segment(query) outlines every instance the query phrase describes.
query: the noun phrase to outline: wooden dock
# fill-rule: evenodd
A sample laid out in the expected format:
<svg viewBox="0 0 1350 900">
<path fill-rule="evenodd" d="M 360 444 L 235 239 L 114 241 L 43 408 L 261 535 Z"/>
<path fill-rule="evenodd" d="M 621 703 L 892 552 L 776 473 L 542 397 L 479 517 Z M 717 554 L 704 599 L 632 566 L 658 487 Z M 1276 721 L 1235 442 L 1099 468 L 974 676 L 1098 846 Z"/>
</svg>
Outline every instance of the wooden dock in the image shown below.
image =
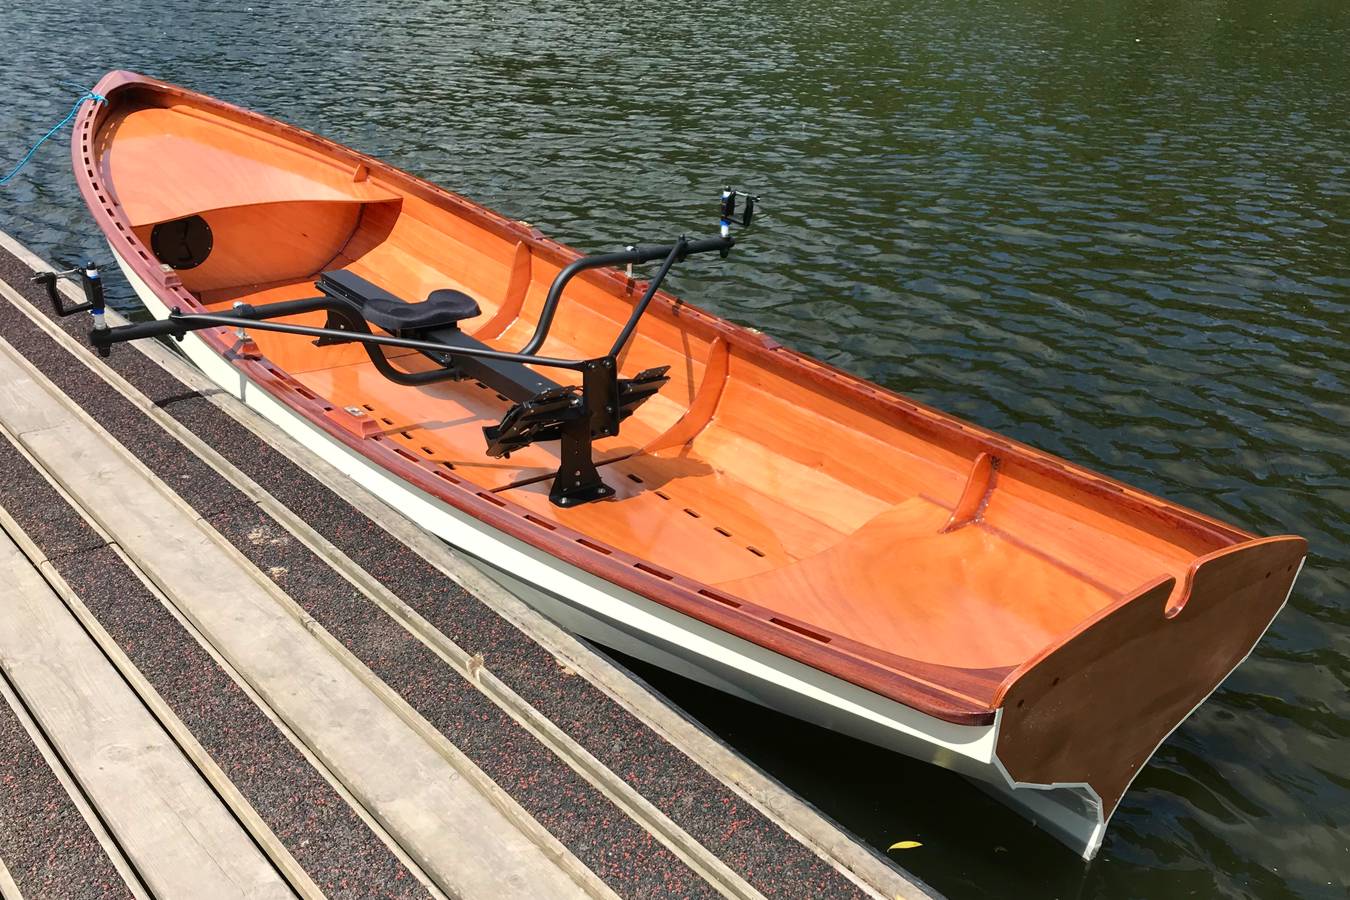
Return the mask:
<svg viewBox="0 0 1350 900">
<path fill-rule="evenodd" d="M 151 342 L 102 362 L 82 345 L 85 318 L 52 319 L 29 275 L 46 264 L 0 233 L 0 858 L 0 893 L 5 897 L 427 896 L 442 897 L 923 897 L 929 889 L 853 838 L 604 658 L 526 607 L 452 552 L 208 382 L 171 349 Z"/>
</svg>

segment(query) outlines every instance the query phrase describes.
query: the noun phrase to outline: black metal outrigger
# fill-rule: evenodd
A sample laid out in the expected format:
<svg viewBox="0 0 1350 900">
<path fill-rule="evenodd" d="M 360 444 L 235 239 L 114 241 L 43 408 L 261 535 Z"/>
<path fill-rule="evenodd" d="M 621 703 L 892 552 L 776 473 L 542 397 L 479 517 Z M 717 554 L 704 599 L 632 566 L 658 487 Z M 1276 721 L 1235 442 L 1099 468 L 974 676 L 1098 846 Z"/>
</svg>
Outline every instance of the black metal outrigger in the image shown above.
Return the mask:
<svg viewBox="0 0 1350 900">
<path fill-rule="evenodd" d="M 568 507 L 612 496 L 615 491 L 601 479 L 591 452 L 594 439 L 617 435 L 622 421 L 666 383 L 668 366 L 646 370 L 629 379 L 619 379 L 616 362 L 672 266 L 694 254 L 717 251 L 724 259 L 737 241 L 730 233 L 731 224 L 750 225 L 757 198 L 727 189 L 723 193 L 719 237 L 691 241 L 682 236 L 671 244 L 639 247 L 579 258 L 562 269 L 552 282 L 532 338 L 517 352 L 495 350 L 450 326 L 384 334 L 374 334 L 362 311 L 361 297 L 327 282 L 328 273 L 316 284 L 324 296 L 258 305 L 236 304 L 231 314 L 170 312 L 164 320 L 109 327 L 104 323 L 104 299 L 97 267 L 90 263 L 80 273 L 87 301 L 73 308 L 62 304 L 56 286 L 56 277 L 76 271 L 40 273 L 34 280 L 45 284 L 58 316 L 90 310 L 95 320 L 88 340 L 101 356 L 108 357 L 114 344 L 139 339 L 169 336 L 181 341 L 188 332 L 215 327 L 259 330 L 310 337 L 323 344 L 361 343 L 378 372 L 399 384 L 416 385 L 470 378 L 486 382 L 515 403 L 497 425 L 483 427 L 489 456 L 502 457 L 539 441 L 560 440 L 560 464 L 549 497 L 557 506 Z M 652 262 L 663 261 L 606 355 L 587 360 L 571 360 L 537 355 L 548 336 L 564 290 L 573 277 L 586 270 Z M 401 372 L 384 356 L 384 346 L 417 350 L 440 364 L 438 368 L 420 372 Z M 526 364 L 581 373 L 581 387 L 560 385 L 523 368 Z M 304 326 L 271 320 L 322 310 L 328 313 L 327 327 Z M 739 196 L 747 197 L 743 217 L 736 221 L 736 203 Z"/>
</svg>

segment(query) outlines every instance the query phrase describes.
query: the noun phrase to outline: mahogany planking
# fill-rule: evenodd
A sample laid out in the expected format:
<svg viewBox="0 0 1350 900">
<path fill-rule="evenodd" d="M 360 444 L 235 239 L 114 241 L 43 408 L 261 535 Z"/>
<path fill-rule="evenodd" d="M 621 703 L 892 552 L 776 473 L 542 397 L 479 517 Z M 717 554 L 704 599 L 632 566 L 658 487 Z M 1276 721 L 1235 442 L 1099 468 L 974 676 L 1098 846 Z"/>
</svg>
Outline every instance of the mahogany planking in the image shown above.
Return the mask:
<svg viewBox="0 0 1350 900">
<path fill-rule="evenodd" d="M 625 372 L 670 363 L 672 383 L 601 447 L 607 479 L 632 482 L 615 501 L 563 511 L 539 501 L 557 450 L 536 447 L 506 465 L 473 451 L 477 428 L 507 406 L 467 385 L 432 391 L 388 391 L 366 377 L 361 353 L 255 334 L 261 354 L 229 356 L 235 366 L 325 433 L 440 500 L 565 562 L 728 632 L 947 721 L 987 725 L 1002 702 L 997 681 L 1016 667 L 1018 700 L 1035 690 L 1040 657 L 1093 643 L 1122 609 L 1139 610 L 1153 595 L 1134 596 L 1140 572 L 1166 578 L 1254 539 L 1247 533 L 910 401 L 659 292 L 622 362 Z M 308 280 L 325 268 L 348 267 L 413 301 L 442 286 L 473 294 L 485 312 L 465 328 L 494 346 L 515 350 L 531 331 L 549 281 L 579 254 L 465 199 L 314 135 L 187 90 L 127 72 L 113 72 L 96 89 L 110 101 L 82 109 L 72 144 L 77 182 L 98 223 L 134 271 L 172 308 L 305 295 Z M 258 253 L 274 253 L 269 285 L 220 284 L 233 278 L 259 282 L 229 221 L 260 222 L 255 215 L 212 212 L 231 251 L 216 270 L 167 272 L 144 245 L 145 228 L 166 217 L 267 205 L 322 206 L 326 226 L 307 264 L 286 223 Z M 545 352 L 576 356 L 602 353 L 644 286 L 614 271 L 584 273 L 569 289 Z M 225 177 L 184 186 L 148 171 L 144 159 L 169 156 L 168 171 L 185 170 L 201 151 L 217 161 Z M 387 426 L 353 428 L 340 407 L 365 399 Z M 218 353 L 234 346 L 234 334 L 220 328 L 200 334 Z M 652 524 L 671 516 L 666 545 L 652 544 Z M 956 595 L 969 599 L 961 609 L 943 608 Z M 122 166 L 121 137 L 135 140 Z M 1202 568 L 1196 581 L 1206 593 L 1211 576 Z"/>
</svg>

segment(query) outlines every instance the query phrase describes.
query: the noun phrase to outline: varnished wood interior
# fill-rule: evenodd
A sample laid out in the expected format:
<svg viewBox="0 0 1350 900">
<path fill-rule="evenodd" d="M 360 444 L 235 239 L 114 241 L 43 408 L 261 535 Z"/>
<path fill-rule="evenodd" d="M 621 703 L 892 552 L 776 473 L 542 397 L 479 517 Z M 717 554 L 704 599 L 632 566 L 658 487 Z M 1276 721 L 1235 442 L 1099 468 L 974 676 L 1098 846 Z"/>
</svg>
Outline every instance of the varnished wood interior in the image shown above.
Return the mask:
<svg viewBox="0 0 1350 900">
<path fill-rule="evenodd" d="M 498 420 L 510 404 L 475 382 L 403 388 L 379 376 L 356 345 L 317 348 L 304 338 L 258 332 L 253 336 L 268 365 L 294 379 L 329 409 L 362 408 L 379 427 L 367 440 L 441 467 L 456 480 L 523 508 L 540 533 L 566 529 L 584 536 L 578 559 L 626 554 L 654 571 L 706 586 L 707 593 L 766 608 L 783 629 L 941 666 L 983 671 L 990 690 L 962 689 L 986 702 L 1002 677 L 1101 612 L 1167 575 L 1182 583 L 1196 559 L 1249 537 L 1243 533 L 1102 480 L 834 373 L 662 296 L 644 319 L 621 363 L 621 375 L 669 364 L 671 383 L 600 447 L 605 479 L 619 491 L 614 499 L 562 511 L 548 502 L 549 477 L 559 464 L 555 445 L 533 446 L 502 461 L 486 456 L 481 428 Z M 220 106 L 186 100 L 182 94 L 141 89 L 119 97 L 98 128 L 94 166 L 143 245 L 155 223 L 201 214 L 213 229 L 215 248 L 202 266 L 176 273 L 181 285 L 209 308 L 314 296 L 313 281 L 322 270 L 344 267 L 412 302 L 439 288 L 456 288 L 478 299 L 483 314 L 462 326 L 495 348 L 518 350 L 532 332 L 548 286 L 570 256 L 525 227 L 504 223 L 479 208 L 408 187 L 406 178 L 279 127 L 263 129 Z M 605 353 L 641 290 L 610 273 L 578 277 L 565 296 L 543 354 L 574 359 Z M 431 365 L 419 354 L 392 354 L 413 370 Z"/>
</svg>

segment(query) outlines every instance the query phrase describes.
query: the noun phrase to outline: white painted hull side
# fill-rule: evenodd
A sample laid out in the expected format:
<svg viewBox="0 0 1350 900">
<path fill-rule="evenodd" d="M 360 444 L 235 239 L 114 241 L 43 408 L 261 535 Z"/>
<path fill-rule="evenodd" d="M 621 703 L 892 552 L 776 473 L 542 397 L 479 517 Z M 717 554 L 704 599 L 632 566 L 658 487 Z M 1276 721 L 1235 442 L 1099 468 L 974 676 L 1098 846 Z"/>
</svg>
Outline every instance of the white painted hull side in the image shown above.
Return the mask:
<svg viewBox="0 0 1350 900">
<path fill-rule="evenodd" d="M 402 514 L 477 561 L 486 572 L 534 608 L 578 635 L 717 689 L 807 721 L 961 773 L 1089 859 L 1099 848 L 1105 825 L 1095 793 L 1085 785 L 1014 785 L 995 755 L 999 717 L 990 725 L 966 726 L 942 721 L 713 627 L 604 580 L 499 531 L 412 486 L 299 416 L 190 333 L 179 345 L 189 358 L 213 381 Z M 154 318 L 163 319 L 169 311 L 155 294 L 111 247 L 125 275 Z"/>
</svg>

